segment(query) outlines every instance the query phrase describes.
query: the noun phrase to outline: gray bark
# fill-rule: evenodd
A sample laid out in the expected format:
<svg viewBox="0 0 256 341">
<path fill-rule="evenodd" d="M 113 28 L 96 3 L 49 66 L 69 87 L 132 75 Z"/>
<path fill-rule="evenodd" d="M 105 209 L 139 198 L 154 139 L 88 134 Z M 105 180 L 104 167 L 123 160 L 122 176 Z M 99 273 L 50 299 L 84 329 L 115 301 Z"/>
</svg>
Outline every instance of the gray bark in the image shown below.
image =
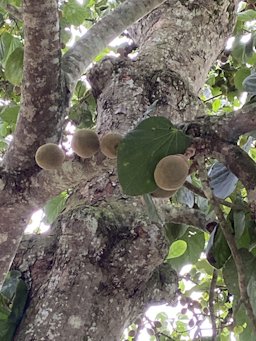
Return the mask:
<svg viewBox="0 0 256 341">
<path fill-rule="evenodd" d="M 118 201 L 103 203 L 98 207 L 92 207 L 85 205 L 69 209 L 62 215 L 60 220 L 47 235 L 29 242 L 23 242 L 20 251 L 15 260 L 14 266 L 20 268 L 31 284 L 30 303 L 25 317 L 16 336 L 17 340 L 84 340 L 112 340 L 119 341 L 123 329 L 150 303 L 170 301 L 174 298 L 177 288 L 177 276 L 168 266 L 161 265 L 168 249 L 161 227 L 150 222 L 139 206 L 134 210 L 135 200 L 125 201 L 121 199 Z"/>
<path fill-rule="evenodd" d="M 89 183 L 81 182 L 70 198 L 66 209 L 48 234 L 22 243 L 13 267 L 21 269 L 31 286 L 29 305 L 24 318 L 16 336 L 16 340 L 78 340 L 103 341 L 112 340 L 119 341 L 122 331 L 148 304 L 174 298 L 177 287 L 177 275 L 163 264 L 168 249 L 161 224 L 152 223 L 144 212 L 145 208 L 139 199 L 128 198 L 120 193 L 113 162 L 111 169 L 91 179 Z M 210 66 L 223 48 L 225 41 L 232 29 L 235 8 L 233 0 L 188 2 L 184 1 L 170 1 L 136 24 L 129 32 L 140 46 L 139 57 L 134 61 L 124 58 L 115 59 L 107 58 L 90 72 L 89 77 L 98 105 L 97 129 L 100 135 L 112 129 L 125 133 L 142 118 L 146 108 L 156 100 L 159 100 L 155 114 L 169 117 L 173 123 L 180 123 L 192 119 L 202 113 L 203 109 L 197 97 Z"/>
</svg>

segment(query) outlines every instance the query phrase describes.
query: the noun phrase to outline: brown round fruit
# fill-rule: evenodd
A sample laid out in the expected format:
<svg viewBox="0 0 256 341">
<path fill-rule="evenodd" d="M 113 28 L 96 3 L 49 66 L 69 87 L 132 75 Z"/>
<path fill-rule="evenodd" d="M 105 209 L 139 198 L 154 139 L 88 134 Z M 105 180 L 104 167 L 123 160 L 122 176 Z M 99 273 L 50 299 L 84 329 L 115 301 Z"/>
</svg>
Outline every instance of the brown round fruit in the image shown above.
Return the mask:
<svg viewBox="0 0 256 341">
<path fill-rule="evenodd" d="M 152 191 L 151 196 L 155 198 L 169 198 L 176 193 L 176 190 L 167 191 L 160 188 L 158 188 L 153 192 Z"/>
<path fill-rule="evenodd" d="M 160 160 L 155 169 L 154 176 L 155 181 L 158 187 L 164 190 L 169 191 L 176 190 L 181 187 L 184 183 L 188 175 L 189 167 L 187 158 L 180 154 L 175 155 L 171 155 L 167 156 Z"/>
<path fill-rule="evenodd" d="M 111 159 L 113 159 L 117 158 L 117 150 L 118 146 L 122 140 L 122 135 L 121 135 L 117 133 L 109 133 L 105 135 L 104 135 L 101 140 L 100 143 L 100 148 L 102 153 L 106 156 Z"/>
<path fill-rule="evenodd" d="M 74 152 L 79 156 L 83 158 L 89 158 L 95 154 L 99 149 L 99 140 L 98 136 L 94 131 L 87 129 L 82 129 L 77 131 L 76 131 L 73 136 L 71 143 L 71 146 Z"/>
<path fill-rule="evenodd" d="M 42 168 L 46 170 L 52 170 L 61 167 L 64 161 L 65 157 L 63 150 L 61 150 L 57 144 L 49 143 L 48 143 L 39 147 L 36 153 L 35 158 L 37 164 Z"/>
</svg>

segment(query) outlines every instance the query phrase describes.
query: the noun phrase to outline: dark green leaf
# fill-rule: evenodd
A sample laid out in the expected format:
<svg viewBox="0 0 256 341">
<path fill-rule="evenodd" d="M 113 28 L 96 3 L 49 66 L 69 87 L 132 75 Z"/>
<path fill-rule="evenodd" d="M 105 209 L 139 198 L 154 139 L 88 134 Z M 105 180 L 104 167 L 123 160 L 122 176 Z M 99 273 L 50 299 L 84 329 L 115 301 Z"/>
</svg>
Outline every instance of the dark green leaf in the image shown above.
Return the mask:
<svg viewBox="0 0 256 341">
<path fill-rule="evenodd" d="M 206 253 L 207 259 L 211 265 L 218 269 L 222 268 L 225 263 L 230 256 L 231 253 L 225 238 L 219 226 L 216 226 L 210 236 L 206 249 Z"/>
<path fill-rule="evenodd" d="M 245 228 L 245 215 L 244 211 L 240 211 L 234 210 L 233 215 L 234 224 L 235 236 L 237 240 L 240 239 L 244 232 Z"/>
<path fill-rule="evenodd" d="M 13 301 L 12 310 L 9 319 L 12 322 L 16 324 L 19 322 L 23 314 L 28 295 L 28 289 L 24 281 L 20 279 L 17 284 L 15 296 Z"/>
<path fill-rule="evenodd" d="M 239 307 L 237 307 L 237 303 L 238 299 L 240 301 L 238 296 L 238 298 L 234 300 L 234 306 L 233 310 L 234 312 L 234 316 L 235 324 L 237 325 L 244 326 L 244 331 L 240 334 L 239 335 L 239 341 L 255 341 L 256 337 L 251 327 L 251 323 L 248 318 L 244 304 L 239 304 Z"/>
<path fill-rule="evenodd" d="M 251 72 L 250 71 L 248 68 L 244 67 L 242 67 L 235 73 L 234 80 L 235 85 L 237 89 L 242 90 L 244 89 L 243 84 L 243 80 L 244 82 L 245 78 L 249 76 Z"/>
<path fill-rule="evenodd" d="M 4 282 L 1 290 L 1 294 L 7 299 L 11 302 L 13 299 L 13 298 L 15 295 L 20 278 L 21 274 L 19 271 L 15 270 L 9 272 Z"/>
<path fill-rule="evenodd" d="M 117 164 L 119 180 L 124 192 L 129 195 L 139 195 L 152 192 L 157 188 L 154 179 L 154 171 L 157 164 L 163 157 L 172 154 L 179 154 L 184 153 L 186 149 L 190 144 L 190 139 L 181 131 L 175 128 L 168 119 L 161 117 L 151 117 L 143 121 L 132 131 L 125 136 L 118 148 L 118 159 Z"/>
<path fill-rule="evenodd" d="M 249 282 L 247 288 L 247 290 L 250 302 L 253 309 L 254 314 L 256 317 L 256 268 L 254 272 L 251 277 L 250 279 L 249 277 Z"/>
<path fill-rule="evenodd" d="M 230 292 L 231 293 L 236 295 L 239 296 L 239 290 L 236 267 L 234 261 L 232 257 L 230 257 L 230 258 L 225 264 L 223 268 L 223 275 L 225 283 L 227 287 Z M 256 274 L 256 258 L 250 253 L 245 249 L 241 249 L 240 248 L 239 253 L 242 258 L 243 263 L 244 267 L 244 271 L 246 278 L 247 284 L 250 278 L 250 277 Z"/>
<path fill-rule="evenodd" d="M 6 32 L 4 32 L 0 37 L 0 60 L 4 68 L 7 60 L 10 55 L 16 48 L 21 46 L 21 43 L 19 39 Z"/>
<path fill-rule="evenodd" d="M 188 227 L 187 225 L 183 224 L 181 224 L 169 223 L 165 225 L 165 232 L 168 239 L 170 243 L 171 243 L 183 236 L 186 231 L 187 231 Z"/>
<path fill-rule="evenodd" d="M 23 74 L 23 62 L 24 52 L 22 47 L 17 47 L 9 56 L 6 62 L 5 71 L 5 75 L 8 81 L 13 84 L 15 85 L 19 85 L 21 83 Z"/>
</svg>

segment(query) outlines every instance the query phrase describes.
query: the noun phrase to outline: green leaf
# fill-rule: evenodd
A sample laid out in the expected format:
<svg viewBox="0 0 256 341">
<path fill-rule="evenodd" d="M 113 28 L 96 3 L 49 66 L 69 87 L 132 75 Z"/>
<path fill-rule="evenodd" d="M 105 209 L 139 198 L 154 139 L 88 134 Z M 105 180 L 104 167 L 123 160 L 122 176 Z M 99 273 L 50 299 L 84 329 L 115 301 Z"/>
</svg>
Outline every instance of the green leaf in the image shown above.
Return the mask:
<svg viewBox="0 0 256 341">
<path fill-rule="evenodd" d="M 186 241 L 182 240 L 177 240 L 171 244 L 167 258 L 168 259 L 179 257 L 184 254 L 187 248 L 187 244 Z"/>
<path fill-rule="evenodd" d="M 65 4 L 64 8 L 63 13 L 64 18 L 69 22 L 70 26 L 71 24 L 77 26 L 81 25 L 88 16 L 90 16 L 90 11 L 88 7 L 87 9 L 87 6 L 79 4 L 76 0 L 70 0 Z"/>
<path fill-rule="evenodd" d="M 200 256 L 204 249 L 205 244 L 205 240 L 204 233 L 196 230 L 192 228 L 189 228 L 184 235 L 180 239 L 184 240 L 187 244 L 187 248 L 184 254 L 181 256 L 177 258 L 168 259 L 167 262 L 178 272 L 184 265 L 196 263 L 200 257 Z"/>
<path fill-rule="evenodd" d="M 20 108 L 19 105 L 14 104 L 10 104 L 6 106 L 1 110 L 0 115 L 1 119 L 5 122 L 9 123 L 10 124 L 16 124 L 17 119 Z"/>
<path fill-rule="evenodd" d="M 239 341 L 255 341 L 256 337 L 251 327 L 251 323 L 248 318 L 246 311 L 246 310 L 243 303 L 241 305 L 239 302 L 239 308 L 237 305 L 237 301 L 238 301 L 240 297 L 234 300 L 233 308 L 234 314 L 234 318 L 236 326 L 237 325 L 243 326 L 243 331 L 240 335 L 239 333 Z"/>
<path fill-rule="evenodd" d="M 24 51 L 22 47 L 18 47 L 11 53 L 6 62 L 5 71 L 5 75 L 8 81 L 13 84 L 15 85 L 19 85 L 21 83 L 23 74 L 23 63 Z"/>
<path fill-rule="evenodd" d="M 242 67 L 235 73 L 234 78 L 234 83 L 237 89 L 243 91 L 243 82 L 245 78 L 249 76 L 251 72 L 250 71 L 248 68 L 244 67 Z"/>
<path fill-rule="evenodd" d="M 247 10 L 241 12 L 237 14 L 237 17 L 238 21 L 246 22 L 247 21 L 255 20 L 256 18 L 256 11 L 251 9 Z"/>
<path fill-rule="evenodd" d="M 222 102 L 221 99 L 218 98 L 216 99 L 212 102 L 212 108 L 213 112 L 217 112 L 221 107 L 222 106 Z"/>
<path fill-rule="evenodd" d="M 76 95 L 78 99 L 82 98 L 88 90 L 85 83 L 83 81 L 79 80 L 76 85 L 74 93 L 74 95 Z"/>
<path fill-rule="evenodd" d="M 234 227 L 236 240 L 240 239 L 244 232 L 245 228 L 245 215 L 244 211 L 240 211 L 234 210 L 233 213 Z"/>
<path fill-rule="evenodd" d="M 235 264 L 233 258 L 231 257 L 225 264 L 223 268 L 223 277 L 228 289 L 230 293 L 234 294 L 238 296 L 240 295 L 239 290 L 237 272 Z M 245 249 L 241 249 L 238 251 L 242 259 L 244 267 L 244 273 L 246 277 L 247 284 L 250 278 L 250 277 L 255 275 L 256 273 L 256 258 L 250 253 Z"/>
<path fill-rule="evenodd" d="M 213 266 L 218 269 L 222 268 L 225 263 L 230 256 L 231 253 L 229 247 L 223 234 L 221 230 L 218 226 L 216 226 L 210 236 L 206 249 L 206 254 L 208 262 Z"/>
<path fill-rule="evenodd" d="M 139 195 L 152 192 L 157 188 L 154 179 L 154 171 L 157 164 L 164 157 L 171 154 L 183 154 L 190 144 L 190 138 L 181 131 L 175 128 L 169 120 L 163 117 L 151 117 L 141 122 L 136 128 L 125 136 L 118 148 L 118 158 L 117 163 L 118 175 L 120 183 L 124 192 L 129 195 Z"/>
<path fill-rule="evenodd" d="M 249 280 L 248 287 L 247 285 L 247 290 L 250 302 L 253 309 L 254 314 L 256 317 L 256 271 L 254 271 L 254 272 Z"/>
<path fill-rule="evenodd" d="M 10 301 L 12 301 L 14 296 L 15 296 L 16 291 L 21 274 L 20 271 L 14 270 L 13 270 L 9 272 L 3 284 L 1 291 L 1 295 L 2 295 L 7 299 Z"/>
<path fill-rule="evenodd" d="M 28 295 L 28 290 L 27 286 L 24 281 L 20 279 L 16 287 L 16 291 L 15 296 L 13 302 L 12 309 L 9 320 L 13 322 L 13 323 L 18 324 L 23 314 Z"/>
<path fill-rule="evenodd" d="M 4 32 L 0 37 L 0 60 L 4 68 L 7 60 L 11 53 L 18 47 L 22 46 L 22 45 L 19 39 L 6 32 Z"/>
<path fill-rule="evenodd" d="M 168 239 L 170 243 L 172 243 L 176 240 L 183 236 L 186 231 L 187 231 L 188 227 L 187 225 L 183 224 L 167 223 L 165 226 L 165 232 Z"/>
<path fill-rule="evenodd" d="M 151 221 L 157 222 L 161 221 L 160 217 L 159 216 L 155 205 L 153 199 L 152 201 L 152 196 L 149 194 L 144 194 L 143 197 L 145 203 L 147 208 L 149 217 Z"/>
<path fill-rule="evenodd" d="M 46 204 L 43 210 L 46 216 L 45 222 L 48 224 L 52 224 L 56 219 L 62 210 L 64 209 L 67 197 L 67 193 L 65 192 L 64 192 L 59 195 L 49 200 Z"/>
<path fill-rule="evenodd" d="M 7 122 L 0 122 L 0 136 L 4 138 L 5 137 L 9 134 L 10 134 L 10 131 L 9 126 Z"/>
<path fill-rule="evenodd" d="M 8 144 L 6 142 L 2 141 L 0 141 L 0 151 L 5 151 L 8 146 Z"/>
<path fill-rule="evenodd" d="M 18 325 L 23 315 L 24 310 L 28 295 L 28 289 L 24 281 L 20 279 L 21 273 L 15 270 L 9 272 L 3 284 L 0 294 L 0 340 L 9 341 L 13 341 L 13 336 Z"/>
</svg>

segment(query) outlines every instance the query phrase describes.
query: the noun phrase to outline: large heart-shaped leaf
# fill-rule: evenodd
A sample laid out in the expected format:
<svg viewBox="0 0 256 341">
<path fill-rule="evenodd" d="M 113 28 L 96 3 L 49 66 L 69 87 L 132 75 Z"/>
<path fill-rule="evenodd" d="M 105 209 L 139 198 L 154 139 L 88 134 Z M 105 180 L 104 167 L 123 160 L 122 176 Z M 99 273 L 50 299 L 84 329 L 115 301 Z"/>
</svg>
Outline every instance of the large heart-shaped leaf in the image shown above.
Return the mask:
<svg viewBox="0 0 256 341">
<path fill-rule="evenodd" d="M 174 127 L 170 121 L 163 117 L 151 117 L 144 120 L 132 131 L 128 133 L 118 147 L 118 158 L 117 163 L 118 175 L 120 183 L 124 192 L 129 195 L 141 195 L 147 193 L 153 192 L 157 187 L 154 180 L 154 171 L 157 164 L 164 157 L 171 154 L 183 154 L 190 144 L 190 138 L 181 131 Z"/>
</svg>

